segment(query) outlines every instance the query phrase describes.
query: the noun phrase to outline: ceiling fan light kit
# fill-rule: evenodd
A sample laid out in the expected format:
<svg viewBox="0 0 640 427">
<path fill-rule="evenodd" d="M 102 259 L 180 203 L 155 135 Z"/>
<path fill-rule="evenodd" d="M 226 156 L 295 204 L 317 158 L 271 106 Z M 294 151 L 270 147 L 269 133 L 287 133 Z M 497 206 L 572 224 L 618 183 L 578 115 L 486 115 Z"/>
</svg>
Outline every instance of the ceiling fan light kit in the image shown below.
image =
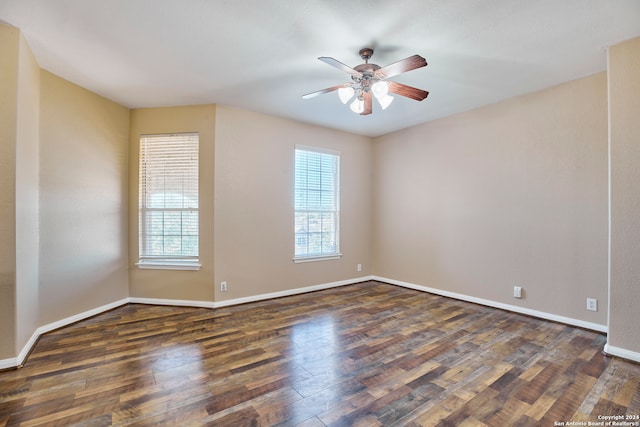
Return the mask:
<svg viewBox="0 0 640 427">
<path fill-rule="evenodd" d="M 355 93 L 354 89 L 350 86 L 346 86 L 339 89 L 338 90 L 338 94 L 339 98 L 343 104 L 345 104 L 353 97 Z"/>
<path fill-rule="evenodd" d="M 360 114 L 364 111 L 364 101 L 363 97 L 357 97 L 350 105 L 350 109 L 355 113 Z"/>
<path fill-rule="evenodd" d="M 318 91 L 303 95 L 303 99 L 309 99 L 319 95 L 336 91 L 341 102 L 346 105 L 353 97 L 354 99 L 349 108 L 354 112 L 361 115 L 367 115 L 372 113 L 372 100 L 374 96 L 384 111 L 393 102 L 394 98 L 389 92 L 416 100 L 421 101 L 428 96 L 428 92 L 414 87 L 391 81 L 386 81 L 386 79 L 414 69 L 426 66 L 427 62 L 422 56 L 415 55 L 383 67 L 368 62 L 374 51 L 369 48 L 362 48 L 358 54 L 366 62 L 352 68 L 330 57 L 319 57 L 318 59 L 347 73 L 351 76 L 352 81 L 341 85 L 334 86 Z"/>
</svg>

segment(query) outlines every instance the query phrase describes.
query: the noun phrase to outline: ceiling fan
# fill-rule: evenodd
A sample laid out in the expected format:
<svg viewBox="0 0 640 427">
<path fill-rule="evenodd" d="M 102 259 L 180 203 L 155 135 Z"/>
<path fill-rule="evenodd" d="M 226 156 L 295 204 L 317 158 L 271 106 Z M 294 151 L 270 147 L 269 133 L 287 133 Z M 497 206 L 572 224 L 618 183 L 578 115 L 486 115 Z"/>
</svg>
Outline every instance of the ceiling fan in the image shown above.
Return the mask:
<svg viewBox="0 0 640 427">
<path fill-rule="evenodd" d="M 331 57 L 319 57 L 318 59 L 334 67 L 347 73 L 351 76 L 352 82 L 341 84 L 307 94 L 302 96 L 303 99 L 309 99 L 327 93 L 338 91 L 338 96 L 344 105 L 355 96 L 354 101 L 349 105 L 352 111 L 361 115 L 367 115 L 372 113 L 373 96 L 377 99 L 383 110 L 389 106 L 394 98 L 388 94 L 392 93 L 420 101 L 428 97 L 428 92 L 423 90 L 399 83 L 385 80 L 389 78 L 427 65 L 425 58 L 415 55 L 383 67 L 368 62 L 374 52 L 372 48 L 364 48 L 359 51 L 360 57 L 366 62 L 352 68 Z"/>
</svg>

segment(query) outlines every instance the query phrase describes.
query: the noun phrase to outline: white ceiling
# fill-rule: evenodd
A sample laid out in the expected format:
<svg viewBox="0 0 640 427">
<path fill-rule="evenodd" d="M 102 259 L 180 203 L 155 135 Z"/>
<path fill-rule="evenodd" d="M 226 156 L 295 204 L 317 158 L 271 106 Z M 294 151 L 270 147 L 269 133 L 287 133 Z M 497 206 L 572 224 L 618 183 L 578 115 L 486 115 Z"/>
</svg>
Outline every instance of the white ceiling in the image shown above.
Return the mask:
<svg viewBox="0 0 640 427">
<path fill-rule="evenodd" d="M 380 135 L 605 70 L 607 47 L 640 34 L 640 0 L 193 0 L 0 0 L 0 20 L 21 29 L 42 68 L 128 107 L 145 107 L 219 103 L 370 136 Z M 399 97 L 384 112 L 375 104 L 373 115 L 355 115 L 332 93 L 304 101 L 300 95 L 351 80 L 348 75 L 317 60 L 317 56 L 330 56 L 353 67 L 363 62 L 357 54 L 362 46 L 377 49 L 370 62 L 383 66 L 414 54 L 425 57 L 429 65 L 391 79 L 430 91 L 429 97 L 421 102 Z"/>
</svg>

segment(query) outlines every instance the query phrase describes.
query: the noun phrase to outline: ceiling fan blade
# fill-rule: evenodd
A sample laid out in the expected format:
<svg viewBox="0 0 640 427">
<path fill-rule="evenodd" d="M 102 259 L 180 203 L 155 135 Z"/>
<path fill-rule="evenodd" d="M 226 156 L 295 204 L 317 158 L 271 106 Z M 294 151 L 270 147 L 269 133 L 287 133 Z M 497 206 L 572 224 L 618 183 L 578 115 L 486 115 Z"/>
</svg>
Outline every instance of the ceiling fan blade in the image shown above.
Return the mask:
<svg viewBox="0 0 640 427">
<path fill-rule="evenodd" d="M 342 63 L 331 57 L 318 57 L 319 60 L 328 64 L 353 76 L 360 77 L 363 75 L 354 69 Z"/>
<path fill-rule="evenodd" d="M 364 110 L 359 114 L 364 115 L 368 115 L 372 113 L 372 103 L 373 105 L 372 98 L 372 94 L 369 92 L 365 92 L 364 94 L 363 92 L 364 106 Z"/>
<path fill-rule="evenodd" d="M 386 66 L 379 69 L 374 72 L 375 77 L 380 79 L 384 79 L 398 75 L 402 73 L 416 69 L 427 65 L 426 59 L 418 55 L 414 55 L 404 59 Z"/>
<path fill-rule="evenodd" d="M 413 99 L 418 101 L 422 101 L 428 96 L 429 92 L 403 84 L 391 81 L 388 81 L 388 90 L 393 93 Z"/>
<path fill-rule="evenodd" d="M 343 84 L 339 84 L 341 85 L 338 85 L 327 88 L 321 90 L 306 94 L 301 97 L 304 99 L 308 99 L 313 98 L 320 95 L 336 91 L 346 86 Z"/>
</svg>

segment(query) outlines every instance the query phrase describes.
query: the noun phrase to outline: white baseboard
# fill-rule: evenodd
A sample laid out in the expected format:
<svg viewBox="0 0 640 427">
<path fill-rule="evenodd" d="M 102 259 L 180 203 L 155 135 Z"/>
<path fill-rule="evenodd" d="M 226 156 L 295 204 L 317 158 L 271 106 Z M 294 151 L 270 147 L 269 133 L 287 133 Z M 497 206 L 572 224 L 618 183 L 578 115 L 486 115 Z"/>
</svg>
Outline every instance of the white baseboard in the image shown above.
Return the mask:
<svg viewBox="0 0 640 427">
<path fill-rule="evenodd" d="M 9 358 L 7 359 L 0 359 L 0 370 L 10 369 L 18 367 L 17 358 Z"/>
<path fill-rule="evenodd" d="M 18 355 L 16 359 L 16 367 L 22 366 L 28 355 L 35 345 L 38 339 L 43 332 L 39 332 L 38 328 L 32 335 L 25 345 L 23 347 L 21 351 Z"/>
<path fill-rule="evenodd" d="M 276 292 L 256 295 L 252 296 L 227 300 L 217 301 L 213 304 L 216 308 L 248 303 L 294 295 L 332 288 L 368 281 L 374 278 L 371 276 L 363 276 L 363 277 L 315 285 L 283 291 Z"/>
<path fill-rule="evenodd" d="M 129 298 L 125 298 L 84 312 L 83 312 L 40 327 L 35 332 L 40 335 L 68 325 L 102 313 L 126 304 L 129 302 Z"/>
<path fill-rule="evenodd" d="M 566 324 L 600 332 L 607 333 L 608 329 L 606 325 L 583 321 L 581 320 L 525 308 L 470 296 L 415 284 L 377 276 L 373 276 L 373 280 L 383 282 L 430 293 L 451 298 L 509 311 Z"/>
<path fill-rule="evenodd" d="M 260 301 L 299 294 L 337 287 L 361 282 L 371 280 L 372 276 L 366 276 L 358 278 L 322 284 L 282 291 L 226 300 L 214 301 L 185 300 L 130 297 L 127 302 L 134 303 L 157 305 L 182 306 L 205 308 L 218 308 Z"/>
<path fill-rule="evenodd" d="M 177 306 L 189 307 L 208 308 L 214 308 L 215 303 L 211 301 L 191 300 L 167 299 L 150 298 L 136 297 L 130 297 L 128 300 L 129 303 L 133 303 L 154 305 Z"/>
<path fill-rule="evenodd" d="M 108 304 L 53 322 L 42 326 L 36 329 L 36 330 L 25 345 L 24 345 L 22 350 L 16 358 L 0 360 L 0 369 L 20 367 L 24 362 L 29 353 L 41 335 L 54 330 L 96 315 L 120 306 L 129 302 L 129 298 L 125 298 Z"/>
<path fill-rule="evenodd" d="M 604 352 L 610 355 L 616 356 L 630 360 L 640 363 L 640 353 L 621 348 L 612 346 L 607 342 L 604 347 Z"/>
</svg>

